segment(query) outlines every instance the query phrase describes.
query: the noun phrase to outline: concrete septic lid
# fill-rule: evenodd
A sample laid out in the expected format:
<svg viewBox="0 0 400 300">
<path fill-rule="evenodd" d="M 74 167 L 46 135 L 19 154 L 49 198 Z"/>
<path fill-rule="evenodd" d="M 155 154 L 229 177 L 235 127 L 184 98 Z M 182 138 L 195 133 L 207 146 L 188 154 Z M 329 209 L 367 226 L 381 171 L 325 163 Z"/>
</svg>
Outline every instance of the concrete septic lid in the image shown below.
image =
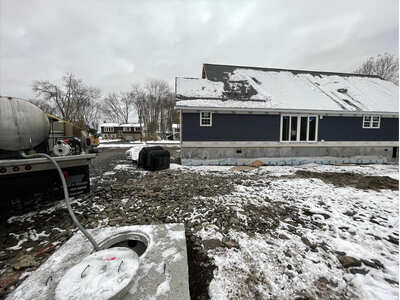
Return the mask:
<svg viewBox="0 0 400 300">
<path fill-rule="evenodd" d="M 135 279 L 139 264 L 139 259 L 137 254 L 129 248 L 115 247 L 96 252 L 86 257 L 79 263 L 69 269 L 65 274 L 57 286 L 55 292 L 55 299 L 59 300 L 72 299 L 76 300 L 80 299 L 84 300 L 93 299 L 118 299 L 126 293 Z"/>
</svg>

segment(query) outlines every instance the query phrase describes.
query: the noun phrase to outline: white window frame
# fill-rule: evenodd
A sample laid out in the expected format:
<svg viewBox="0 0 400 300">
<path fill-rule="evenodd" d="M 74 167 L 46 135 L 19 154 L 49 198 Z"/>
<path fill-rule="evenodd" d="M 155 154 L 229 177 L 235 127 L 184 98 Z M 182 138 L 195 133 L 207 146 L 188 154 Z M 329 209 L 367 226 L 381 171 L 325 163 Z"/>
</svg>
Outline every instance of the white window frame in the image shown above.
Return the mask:
<svg viewBox="0 0 400 300">
<path fill-rule="evenodd" d="M 122 131 L 126 133 L 127 133 L 131 132 L 130 128 L 132 127 L 124 127 L 122 128 L 123 130 Z"/>
<path fill-rule="evenodd" d="M 203 127 L 210 127 L 212 126 L 213 114 L 212 112 L 206 111 L 201 111 L 200 114 L 200 126 Z M 203 119 L 208 119 L 210 120 L 210 124 L 204 124 L 202 123 Z M 209 113 L 210 115 L 209 119 L 207 116 L 207 118 L 203 117 L 203 113 Z"/>
<path fill-rule="evenodd" d="M 106 127 L 103 127 L 104 134 L 105 133 L 113 133 L 114 131 L 114 127 L 105 126 Z"/>
<path fill-rule="evenodd" d="M 285 114 L 281 114 L 280 123 L 280 142 L 287 143 L 314 143 L 318 142 L 319 117 L 318 115 L 307 115 Z M 306 140 L 301 142 L 300 138 L 300 134 L 301 118 L 303 117 L 307 117 L 307 125 Z M 315 117 L 316 121 L 315 132 L 315 140 L 309 140 L 309 126 L 310 122 L 309 121 L 310 117 Z M 283 118 L 285 117 L 289 117 L 289 134 L 288 139 L 287 141 L 282 139 L 283 137 Z M 292 117 L 297 117 L 297 131 L 296 140 L 291 140 L 291 136 L 290 132 L 291 128 Z"/>
<path fill-rule="evenodd" d="M 381 116 L 375 115 L 364 115 L 363 117 L 362 124 L 362 128 L 367 129 L 378 129 L 380 128 L 381 120 Z M 378 126 L 374 126 L 374 118 L 378 118 Z M 367 123 L 370 125 L 365 125 Z"/>
</svg>

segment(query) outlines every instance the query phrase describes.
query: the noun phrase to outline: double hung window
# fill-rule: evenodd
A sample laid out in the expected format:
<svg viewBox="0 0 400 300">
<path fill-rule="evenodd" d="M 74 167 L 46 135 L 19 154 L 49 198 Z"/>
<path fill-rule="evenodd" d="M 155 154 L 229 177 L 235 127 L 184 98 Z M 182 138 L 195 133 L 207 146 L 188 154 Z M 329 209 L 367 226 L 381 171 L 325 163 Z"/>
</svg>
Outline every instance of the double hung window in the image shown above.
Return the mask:
<svg viewBox="0 0 400 300">
<path fill-rule="evenodd" d="M 363 128 L 380 128 L 380 116 L 364 116 L 363 119 Z"/>
<path fill-rule="evenodd" d="M 103 129 L 105 133 L 110 133 L 114 132 L 114 127 L 104 127 Z"/>
<path fill-rule="evenodd" d="M 200 126 L 212 126 L 212 113 L 210 112 L 200 112 Z"/>
</svg>

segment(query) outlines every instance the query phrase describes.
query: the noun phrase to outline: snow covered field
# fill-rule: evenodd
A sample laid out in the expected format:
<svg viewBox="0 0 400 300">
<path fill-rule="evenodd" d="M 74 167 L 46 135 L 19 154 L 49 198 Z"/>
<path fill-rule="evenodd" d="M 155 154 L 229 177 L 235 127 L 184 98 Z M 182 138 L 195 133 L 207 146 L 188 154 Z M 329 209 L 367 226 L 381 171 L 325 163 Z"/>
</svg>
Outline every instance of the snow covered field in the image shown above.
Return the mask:
<svg viewBox="0 0 400 300">
<path fill-rule="evenodd" d="M 98 148 L 125 148 L 149 146 L 159 146 L 157 145 L 164 146 L 178 146 L 180 145 L 180 141 L 170 140 L 150 141 L 142 142 L 138 141 L 124 142 L 120 142 L 120 140 L 102 140 L 99 145 Z"/>
<path fill-rule="evenodd" d="M 105 160 L 107 167 L 91 179 L 93 192 L 82 199 L 75 199 L 73 207 L 87 228 L 158 223 L 184 223 L 187 234 L 189 277 L 192 299 L 201 299 L 207 294 L 214 300 L 227 299 L 398 299 L 399 266 L 398 257 L 399 214 L 398 209 L 398 165 L 332 166 L 323 165 L 279 166 L 237 169 L 225 166 L 183 166 L 171 163 L 171 169 L 159 172 L 139 171 L 119 150 L 115 160 Z M 22 280 L 46 258 L 43 253 L 49 254 L 58 247 L 76 230 L 70 220 L 63 202 L 58 202 L 47 208 L 8 218 L 2 227 L 1 240 L 5 250 L 1 251 L 0 288 L 12 289 L 12 285 Z M 110 158 L 110 151 L 98 155 Z"/>
<path fill-rule="evenodd" d="M 236 186 L 236 190 L 230 195 L 212 198 L 218 205 L 234 207 L 242 222 L 247 223 L 245 208 L 249 203 L 258 207 L 271 207 L 278 203 L 284 209 L 294 209 L 287 218 L 281 219 L 278 227 L 272 230 L 250 234 L 242 231 L 229 230 L 228 237 L 237 243 L 237 247 L 226 248 L 220 247 L 208 251 L 208 255 L 214 260 L 216 267 L 209 291 L 212 299 L 229 299 L 237 297 L 241 299 L 292 299 L 298 297 L 307 297 L 321 299 L 333 298 L 388 299 L 397 299 L 399 275 L 398 236 L 399 232 L 398 191 L 385 189 L 381 190 L 361 189 L 347 186 L 339 187 L 315 178 L 305 178 L 293 176 L 295 171 L 306 170 L 319 173 L 326 172 L 349 173 L 379 176 L 388 176 L 398 179 L 398 170 L 396 166 L 373 165 L 369 166 L 345 166 L 341 167 L 310 165 L 299 167 L 266 167 L 254 170 L 254 178 Z M 204 240 L 223 240 L 220 228 L 210 225 L 197 234 Z M 219 167 L 197 167 L 196 170 L 201 172 L 218 171 Z M 227 167 L 222 167 L 220 171 L 227 173 Z"/>
</svg>

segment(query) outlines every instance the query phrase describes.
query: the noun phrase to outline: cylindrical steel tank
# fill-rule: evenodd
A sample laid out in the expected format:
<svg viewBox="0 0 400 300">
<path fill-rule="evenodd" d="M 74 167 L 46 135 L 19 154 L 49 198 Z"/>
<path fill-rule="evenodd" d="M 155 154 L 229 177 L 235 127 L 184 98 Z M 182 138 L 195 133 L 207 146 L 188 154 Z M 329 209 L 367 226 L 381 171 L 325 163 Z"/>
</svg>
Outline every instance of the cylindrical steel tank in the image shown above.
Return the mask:
<svg viewBox="0 0 400 300">
<path fill-rule="evenodd" d="M 30 149 L 37 146 L 46 140 L 49 134 L 49 123 L 47 115 L 43 111 L 33 104 L 24 100 L 10 97 L 0 97 L 0 150 L 13 151 L 18 151 Z"/>
</svg>

